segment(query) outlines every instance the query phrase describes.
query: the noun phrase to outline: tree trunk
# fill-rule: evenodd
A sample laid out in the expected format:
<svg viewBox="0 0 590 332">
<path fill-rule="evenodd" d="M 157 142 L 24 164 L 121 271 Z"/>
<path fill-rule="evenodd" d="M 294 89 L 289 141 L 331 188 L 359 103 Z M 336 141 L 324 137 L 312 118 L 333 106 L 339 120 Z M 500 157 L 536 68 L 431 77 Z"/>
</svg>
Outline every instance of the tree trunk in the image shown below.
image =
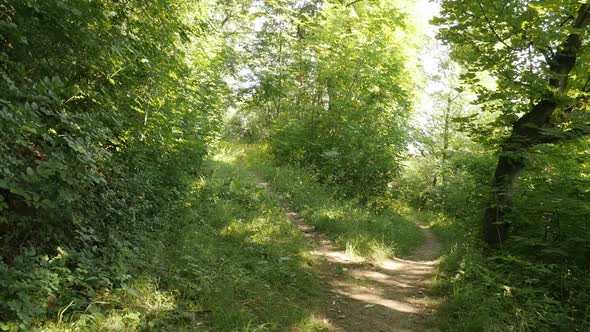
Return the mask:
<svg viewBox="0 0 590 332">
<path fill-rule="evenodd" d="M 443 137 L 443 145 L 441 157 L 441 178 L 442 190 L 443 194 L 446 194 L 446 184 L 447 176 L 446 172 L 448 156 L 449 145 L 450 135 L 450 126 L 452 106 L 454 99 L 458 97 L 458 95 L 454 98 L 452 98 L 450 92 L 447 98 L 447 103 L 446 108 L 444 114 Z"/>
<path fill-rule="evenodd" d="M 482 227 L 482 239 L 489 244 L 501 243 L 507 239 L 510 225 L 510 214 L 512 210 L 512 193 L 514 184 L 525 166 L 524 156 L 529 148 L 539 144 L 556 141 L 555 137 L 547 137 L 544 130 L 554 126 L 551 122 L 551 117 L 559 104 L 559 94 L 566 91 L 570 74 L 577 60 L 582 42 L 582 33 L 572 32 L 558 48 L 551 58 L 547 59 L 552 75 L 548 82 L 553 90 L 547 92 L 546 97 L 533 106 L 531 110 L 513 124 L 512 133 L 502 146 L 492 183 L 492 191 L 494 198 L 486 210 Z M 590 21 L 590 5 L 582 4 L 573 25 L 573 30 L 583 30 L 587 28 Z"/>
<path fill-rule="evenodd" d="M 512 210 L 512 192 L 514 183 L 524 168 L 524 158 L 514 156 L 508 151 L 503 151 L 498 160 L 492 184 L 494 198 L 491 205 L 486 209 L 482 231 L 482 239 L 490 244 L 499 243 L 507 239 L 510 224 L 509 217 Z"/>
</svg>

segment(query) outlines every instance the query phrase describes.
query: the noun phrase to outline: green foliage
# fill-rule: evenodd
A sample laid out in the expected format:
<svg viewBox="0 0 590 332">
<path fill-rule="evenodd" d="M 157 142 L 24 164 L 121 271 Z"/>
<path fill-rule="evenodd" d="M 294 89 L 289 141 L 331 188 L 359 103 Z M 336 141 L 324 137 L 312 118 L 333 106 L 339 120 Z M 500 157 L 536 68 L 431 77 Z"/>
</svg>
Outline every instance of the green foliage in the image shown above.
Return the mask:
<svg viewBox="0 0 590 332">
<path fill-rule="evenodd" d="M 303 236 L 288 219 L 278 202 L 262 188 L 251 174 L 240 166 L 235 151 L 221 150 L 212 159 L 204 162 L 200 177 L 190 177 L 190 192 L 176 204 L 160 233 L 146 235 L 138 244 L 135 265 L 141 272 L 140 276 L 131 278 L 120 285 L 97 292 L 83 310 L 75 311 L 70 308 L 57 320 L 44 322 L 43 328 L 52 331 L 74 330 L 89 331 L 114 329 L 135 331 L 188 330 L 240 331 L 289 331 L 295 329 L 310 331 L 326 331 L 326 325 L 313 314 L 322 310 L 322 291 L 314 270 L 318 267 Z"/>
<path fill-rule="evenodd" d="M 208 166 L 213 173 L 211 178 L 198 181 L 195 186 L 194 201 L 189 203 L 192 208 L 187 210 L 186 226 L 178 232 L 174 232 L 168 243 L 175 242 L 175 247 L 162 252 L 164 260 L 155 262 L 154 266 L 165 267 L 159 271 L 166 287 L 175 287 L 181 291 L 178 301 L 182 301 L 181 306 L 201 303 L 215 330 L 240 330 L 247 326 L 261 330 L 280 330 L 304 321 L 311 315 L 311 309 L 318 306 L 319 284 L 312 271 L 314 264 L 301 233 L 294 227 L 274 200 L 256 183 L 254 178 L 236 165 L 233 154 L 221 153 Z"/>
<path fill-rule="evenodd" d="M 578 1 L 556 1 L 552 0 L 531 2 L 486 0 L 482 1 L 451 0 L 443 2 L 440 17 L 435 19 L 433 23 L 440 25 L 440 37 L 447 44 L 452 46 L 452 57 L 468 71 L 461 76 L 465 82 L 473 86 L 479 97 L 478 102 L 485 110 L 495 114 L 496 120 L 490 123 L 490 131 L 497 127 L 510 126 L 523 113 L 529 112 L 531 106 L 543 99 L 557 97 L 561 116 L 556 116 L 551 120 L 554 125 L 565 128 L 588 121 L 580 121 L 561 113 L 572 105 L 576 111 L 586 111 L 586 104 L 576 104 L 574 99 L 587 94 L 586 88 L 588 47 L 580 48 L 577 62 L 569 79 L 569 88 L 565 91 L 557 91 L 548 84 L 551 79 L 559 75 L 555 55 L 563 46 L 568 34 L 573 31 L 573 23 L 582 4 Z M 506 136 L 506 131 L 494 131 L 498 139 Z M 485 84 L 485 78 L 488 74 L 493 77 L 493 84 Z"/>
<path fill-rule="evenodd" d="M 148 233 L 138 242 L 132 266 L 141 271 L 141 276 L 131 276 L 117 286 L 98 291 L 81 310 L 72 310 L 66 302 L 52 320 L 42 322 L 42 328 L 51 331 L 75 330 L 90 331 L 114 329 L 155 331 L 164 330 L 279 331 L 327 331 L 329 326 L 318 315 L 327 310 L 322 300 L 326 295 L 316 274 L 323 265 L 314 258 L 304 236 L 286 216 L 283 198 L 292 197 L 292 201 L 310 221 L 355 254 L 379 258 L 394 254 L 403 255 L 421 242 L 420 229 L 392 212 L 377 214 L 370 213 L 353 202 L 335 200 L 333 191 L 322 187 L 302 170 L 284 167 L 275 170 L 269 155 L 260 150 L 260 146 L 222 145 L 213 158 L 204 162 L 200 177 L 184 178 L 191 182 L 190 189 L 163 218 L 167 220 L 160 233 Z M 277 188 L 277 193 L 269 193 L 260 183 L 258 175 L 269 178 Z"/>
<path fill-rule="evenodd" d="M 0 199 L 0 321 L 18 320 L 22 330 L 47 314 L 53 315 L 73 299 L 73 308 L 82 308 L 98 289 L 118 284 L 127 278 L 127 260 L 131 258 L 133 241 L 141 234 L 160 228 L 162 221 L 154 217 L 165 206 L 179 197 L 182 185 L 181 175 L 197 170 L 219 128 L 218 118 L 227 93 L 220 68 L 224 60 L 220 45 L 207 29 L 206 4 L 193 4 L 187 1 L 160 1 L 146 5 L 144 1 L 2 1 L 0 7 L 0 142 Z"/>
<path fill-rule="evenodd" d="M 439 329 L 446 331 L 586 331 L 590 325 L 590 280 L 587 274 L 590 251 L 590 172 L 588 140 L 570 141 L 588 133 L 588 37 L 576 50 L 563 43 L 583 34 L 571 28 L 589 4 L 578 1 L 543 1 L 444 0 L 436 23 L 456 65 L 448 61 L 440 64 L 437 76 L 442 89 L 432 94 L 434 110 L 412 130 L 409 123 L 423 75 L 417 60 L 423 40 L 411 17 L 411 1 L 282 1 L 0 0 L 0 241 L 0 331 L 196 330 L 255 331 L 299 330 L 320 331 L 329 328 L 313 314 L 325 310 L 315 262 L 302 235 L 284 214 L 286 205 L 298 211 L 307 222 L 355 255 L 371 259 L 406 255 L 422 241 L 421 229 L 409 219 L 429 220 L 446 244 L 436 289 L 449 300 L 441 306 Z M 477 242 L 480 212 L 494 203 L 489 184 L 497 148 L 527 167 L 508 189 L 513 237 L 496 249 Z M 220 137 L 266 145 L 220 145 L 217 155 L 203 162 Z M 510 126 L 523 136 L 512 137 L 513 149 L 500 142 L 510 135 Z M 532 111 L 547 101 L 551 104 L 538 120 Z M 271 183 L 272 193 L 259 184 L 261 178 Z M 418 214 L 397 213 L 414 208 L 421 210 Z M 224 126 L 221 114 L 231 108 Z"/>
<path fill-rule="evenodd" d="M 439 36 L 451 49 L 452 58 L 465 67 L 460 79 L 478 95 L 476 103 L 494 119 L 483 125 L 476 115 L 461 117 L 460 121 L 485 147 L 500 148 L 499 163 L 492 183 L 494 197 L 478 196 L 475 200 L 463 199 L 471 206 L 488 206 L 485 224 L 510 223 L 513 236 L 502 243 L 500 248 L 488 248 L 474 241 L 482 210 L 457 215 L 456 209 L 441 210 L 452 216 L 444 216 L 438 227 L 449 243 L 446 260 L 442 263 L 441 286 L 443 291 L 451 295 L 442 312 L 441 325 L 443 329 L 463 331 L 575 331 L 588 329 L 588 252 L 589 235 L 587 231 L 588 199 L 587 167 L 588 141 L 571 142 L 587 134 L 588 108 L 585 99 L 588 93 L 588 53 L 587 40 L 588 4 L 577 1 L 476 1 L 451 0 L 442 2 L 440 17 L 432 21 L 441 27 Z M 461 181 L 449 189 L 443 200 L 447 206 L 454 206 L 453 199 L 465 195 L 458 191 L 470 188 L 460 185 Z M 466 171 L 465 184 L 474 180 L 480 189 L 487 183 L 477 172 L 488 167 L 478 167 Z M 485 153 L 476 158 L 480 164 L 489 154 Z M 465 157 L 474 155 L 462 152 Z"/>
<path fill-rule="evenodd" d="M 425 214 L 421 219 L 432 220 L 434 229 L 445 244 L 445 248 L 436 287 L 439 294 L 448 296 L 448 300 L 442 307 L 439 316 L 439 327 L 445 331 L 561 331 L 584 330 L 590 326 L 588 311 L 588 289 L 590 282 L 587 273 L 589 235 L 587 231 L 588 200 L 587 195 L 587 141 L 565 145 L 540 147 L 530 154 L 527 168 L 515 188 L 512 218 L 515 222 L 512 237 L 499 248 L 491 249 L 477 241 L 481 212 L 489 200 L 487 183 L 494 165 L 494 156 L 480 152 L 476 145 L 471 146 L 472 151 L 450 151 L 445 186 L 432 183 L 433 170 L 438 167 L 431 156 L 415 157 L 407 162 L 404 175 L 394 188 L 400 192 L 398 196 L 423 209 Z"/>
<path fill-rule="evenodd" d="M 446 245 L 437 281 L 437 292 L 448 297 L 439 314 L 439 328 L 445 331 L 565 331 L 586 330 L 590 324 L 588 313 L 588 290 L 590 283 L 587 273 L 590 234 L 587 227 L 588 203 L 587 193 L 588 147 L 587 141 L 564 145 L 539 147 L 529 155 L 528 166 L 514 190 L 514 209 L 510 217 L 514 220 L 513 236 L 499 248 L 492 249 L 477 241 L 481 212 L 489 200 L 488 180 L 494 165 L 494 156 L 480 151 L 478 145 L 471 145 L 472 151 L 450 151 L 445 186 L 432 183 L 433 170 L 438 167 L 431 156 L 415 157 L 407 162 L 404 175 L 394 188 L 399 197 L 424 210 L 424 220 L 432 220 L 434 229 Z"/>
<path fill-rule="evenodd" d="M 423 238 L 420 228 L 413 222 L 398 214 L 392 206 L 382 206 L 378 212 L 369 210 L 356 200 L 338 199 L 335 188 L 322 185 L 304 169 L 287 166 L 274 166 L 273 161 L 269 159 L 269 155 L 263 152 L 263 145 L 243 146 L 233 147 L 242 150 L 243 164 L 249 169 L 261 175 L 272 187 L 282 199 L 302 214 L 306 221 L 320 231 L 331 237 L 351 254 L 367 258 L 379 259 L 407 254 L 421 242 Z"/>
<path fill-rule="evenodd" d="M 587 258 L 590 253 L 589 241 L 590 237 L 588 215 L 590 210 L 589 197 L 588 166 L 587 157 L 590 152 L 588 148 L 588 141 L 584 140 L 578 143 L 558 146 L 545 146 L 532 153 L 529 162 L 530 167 L 523 175 L 520 186 L 515 194 L 515 201 L 517 208 L 513 217 L 517 222 L 517 234 L 521 239 L 522 249 L 536 258 L 548 263 L 559 264 L 570 267 L 587 267 Z"/>
<path fill-rule="evenodd" d="M 264 24 L 257 34 L 258 38 L 251 52 L 260 55 L 263 60 L 249 64 L 256 82 L 247 95 L 249 102 L 246 109 L 248 123 L 255 136 L 269 139 L 273 154 L 280 163 L 299 165 L 312 169 L 321 181 L 337 185 L 345 196 L 375 197 L 384 192 L 389 182 L 398 174 L 400 154 L 405 150 L 407 119 L 412 107 L 414 83 L 420 80 L 419 72 L 406 66 L 408 57 L 418 44 L 399 3 L 379 1 L 374 3 L 357 2 L 352 5 L 322 0 L 317 5 L 291 6 L 284 4 L 262 6 Z M 409 75 L 417 77 L 414 82 L 406 80 Z"/>
<path fill-rule="evenodd" d="M 433 156 L 413 157 L 404 162 L 404 174 L 394 182 L 391 191 L 394 198 L 404 201 L 417 209 L 444 212 L 457 217 L 471 216 L 480 212 L 489 197 L 489 174 L 493 171 L 494 163 L 494 156 L 479 151 L 465 152 L 449 151 L 444 171 L 444 180 L 442 180 L 438 161 Z"/>
<path fill-rule="evenodd" d="M 590 324 L 588 313 L 588 292 L 590 284 L 584 268 L 568 264 L 550 258 L 561 252 L 554 244 L 523 238 L 514 238 L 511 244 L 501 250 L 483 250 L 480 243 L 474 241 L 478 234 L 473 231 L 479 223 L 477 219 L 458 220 L 438 215 L 434 223 L 435 230 L 445 239 L 446 253 L 443 257 L 439 274 L 437 278 L 436 291 L 449 296 L 439 315 L 439 327 L 445 331 L 567 331 L 586 330 Z M 566 254 L 559 259 L 568 259 Z"/>
</svg>

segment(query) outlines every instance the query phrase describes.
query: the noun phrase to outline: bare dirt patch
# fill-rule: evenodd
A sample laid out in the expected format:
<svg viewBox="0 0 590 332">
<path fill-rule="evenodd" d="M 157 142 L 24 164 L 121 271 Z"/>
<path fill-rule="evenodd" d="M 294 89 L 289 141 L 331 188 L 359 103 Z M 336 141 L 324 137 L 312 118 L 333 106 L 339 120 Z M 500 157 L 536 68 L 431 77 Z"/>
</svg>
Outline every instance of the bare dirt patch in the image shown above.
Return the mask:
<svg viewBox="0 0 590 332">
<path fill-rule="evenodd" d="M 431 281 L 437 265 L 440 251 L 440 243 L 429 228 L 422 226 L 425 237 L 424 243 L 405 259 L 397 258 L 389 259 L 379 262 L 368 262 L 349 255 L 343 249 L 338 247 L 324 235 L 316 231 L 295 211 L 287 210 L 286 215 L 302 232 L 313 247 L 313 254 L 318 257 L 319 264 L 318 273 L 328 293 L 326 300 L 327 309 L 325 315 L 332 331 L 369 331 L 373 332 L 390 331 L 429 331 L 433 329 L 433 318 L 438 302 L 429 296 Z M 271 193 L 268 183 L 260 181 L 260 185 Z"/>
</svg>

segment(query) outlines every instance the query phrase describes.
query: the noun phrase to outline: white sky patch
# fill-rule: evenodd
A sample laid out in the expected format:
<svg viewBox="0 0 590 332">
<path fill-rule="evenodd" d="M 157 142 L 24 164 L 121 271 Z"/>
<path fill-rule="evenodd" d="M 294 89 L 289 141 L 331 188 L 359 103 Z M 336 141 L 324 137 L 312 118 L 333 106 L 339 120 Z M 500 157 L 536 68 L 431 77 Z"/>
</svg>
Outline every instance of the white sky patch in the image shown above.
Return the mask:
<svg viewBox="0 0 590 332">
<path fill-rule="evenodd" d="M 255 17 L 253 24 L 254 22 L 254 31 L 258 32 L 262 31 L 262 29 L 267 20 L 265 17 L 261 16 L 260 16 L 256 18 Z"/>
<path fill-rule="evenodd" d="M 429 39 L 421 53 L 421 61 L 426 77 L 426 83 L 425 90 L 420 93 L 417 101 L 416 110 L 416 116 L 415 120 L 419 126 L 423 128 L 427 121 L 428 114 L 432 113 L 434 107 L 434 103 L 431 97 L 433 93 L 444 90 L 445 86 L 438 81 L 432 78 L 439 73 L 439 63 L 442 58 L 448 58 L 448 50 L 441 45 L 435 38 L 438 31 L 437 27 L 429 23 L 431 19 L 440 13 L 440 5 L 434 2 L 427 0 L 417 0 L 415 13 L 418 13 L 417 19 L 426 27 L 424 33 Z"/>
<path fill-rule="evenodd" d="M 427 0 L 416 0 L 414 10 L 410 12 L 415 14 L 414 20 L 423 29 L 423 33 L 428 39 L 420 53 L 421 63 L 426 77 L 426 81 L 422 91 L 417 91 L 416 111 L 411 121 L 415 127 L 425 131 L 428 127 L 429 120 L 435 112 L 435 103 L 432 96 L 435 93 L 451 89 L 438 79 L 434 79 L 439 73 L 439 65 L 441 61 L 449 58 L 449 52 L 448 48 L 442 45 L 435 37 L 438 32 L 438 27 L 430 24 L 430 20 L 440 13 L 440 5 L 435 2 Z M 408 148 L 410 155 L 414 155 L 419 154 L 418 147 L 410 141 Z"/>
</svg>

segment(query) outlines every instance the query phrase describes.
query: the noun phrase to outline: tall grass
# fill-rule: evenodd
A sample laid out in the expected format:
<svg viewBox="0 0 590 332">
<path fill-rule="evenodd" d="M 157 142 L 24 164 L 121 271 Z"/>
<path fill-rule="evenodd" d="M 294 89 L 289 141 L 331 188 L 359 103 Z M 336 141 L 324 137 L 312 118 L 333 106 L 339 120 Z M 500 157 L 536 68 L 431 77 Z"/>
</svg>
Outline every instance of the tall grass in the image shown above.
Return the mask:
<svg viewBox="0 0 590 332">
<path fill-rule="evenodd" d="M 354 201 L 336 198 L 334 189 L 321 185 L 303 169 L 275 166 L 260 146 L 227 144 L 220 147 L 214 157 L 204 163 L 204 172 L 185 180 L 190 182 L 190 191 L 179 196 L 184 198 L 170 205 L 160 216 L 167 219 L 166 228 L 157 233 L 141 232 L 142 238 L 136 239 L 135 258 L 127 283 L 99 291 L 84 311 L 73 311 L 65 306 L 54 319 L 37 323 L 38 328 L 49 331 L 305 331 L 324 331 L 329 329 L 323 318 L 326 308 L 325 293 L 317 276 L 318 266 L 303 235 L 285 214 L 287 208 L 298 210 L 309 224 L 333 239 L 351 254 L 370 259 L 378 259 L 407 253 L 422 241 L 421 232 L 415 224 L 389 209 L 375 214 Z M 270 182 L 270 192 L 260 184 L 261 180 Z M 18 330 L 17 326 L 1 325 L 9 330 Z"/>
<path fill-rule="evenodd" d="M 281 200 L 300 213 L 304 218 L 306 222 L 333 239 L 350 253 L 360 257 L 378 259 L 395 256 L 404 256 L 410 252 L 423 241 L 422 232 L 416 224 L 391 209 L 383 209 L 378 212 L 374 212 L 354 200 L 338 198 L 335 188 L 320 184 L 306 169 L 274 164 L 264 145 L 240 145 L 235 143 L 224 147 L 237 155 L 236 159 L 238 163 L 251 172 L 268 182 Z"/>
<path fill-rule="evenodd" d="M 138 256 L 135 266 L 137 274 L 129 283 L 114 289 L 102 291 L 84 312 L 68 312 L 66 307 L 59 319 L 42 323 L 43 328 L 50 331 L 92 331 L 109 330 L 134 331 L 212 331 L 323 331 L 328 327 L 322 320 L 322 290 L 314 271 L 315 265 L 303 236 L 289 221 L 274 198 L 258 186 L 255 178 L 235 164 L 234 156 L 222 152 L 204 164 L 206 172 L 192 181 L 191 191 L 170 220 L 168 229 L 144 241 L 142 246 L 137 248 Z"/>
<path fill-rule="evenodd" d="M 489 248 L 479 240 L 479 218 L 473 216 L 462 219 L 442 214 L 433 214 L 433 228 L 443 241 L 445 249 L 440 264 L 440 270 L 435 283 L 435 292 L 447 299 L 441 308 L 438 317 L 438 326 L 441 331 L 469 332 L 474 331 L 496 332 L 505 331 L 590 331 L 590 280 L 587 274 L 587 268 L 577 267 L 566 262 L 547 261 L 551 257 L 544 253 L 545 248 L 541 243 L 528 244 L 532 239 L 513 238 L 501 248 Z"/>
</svg>

